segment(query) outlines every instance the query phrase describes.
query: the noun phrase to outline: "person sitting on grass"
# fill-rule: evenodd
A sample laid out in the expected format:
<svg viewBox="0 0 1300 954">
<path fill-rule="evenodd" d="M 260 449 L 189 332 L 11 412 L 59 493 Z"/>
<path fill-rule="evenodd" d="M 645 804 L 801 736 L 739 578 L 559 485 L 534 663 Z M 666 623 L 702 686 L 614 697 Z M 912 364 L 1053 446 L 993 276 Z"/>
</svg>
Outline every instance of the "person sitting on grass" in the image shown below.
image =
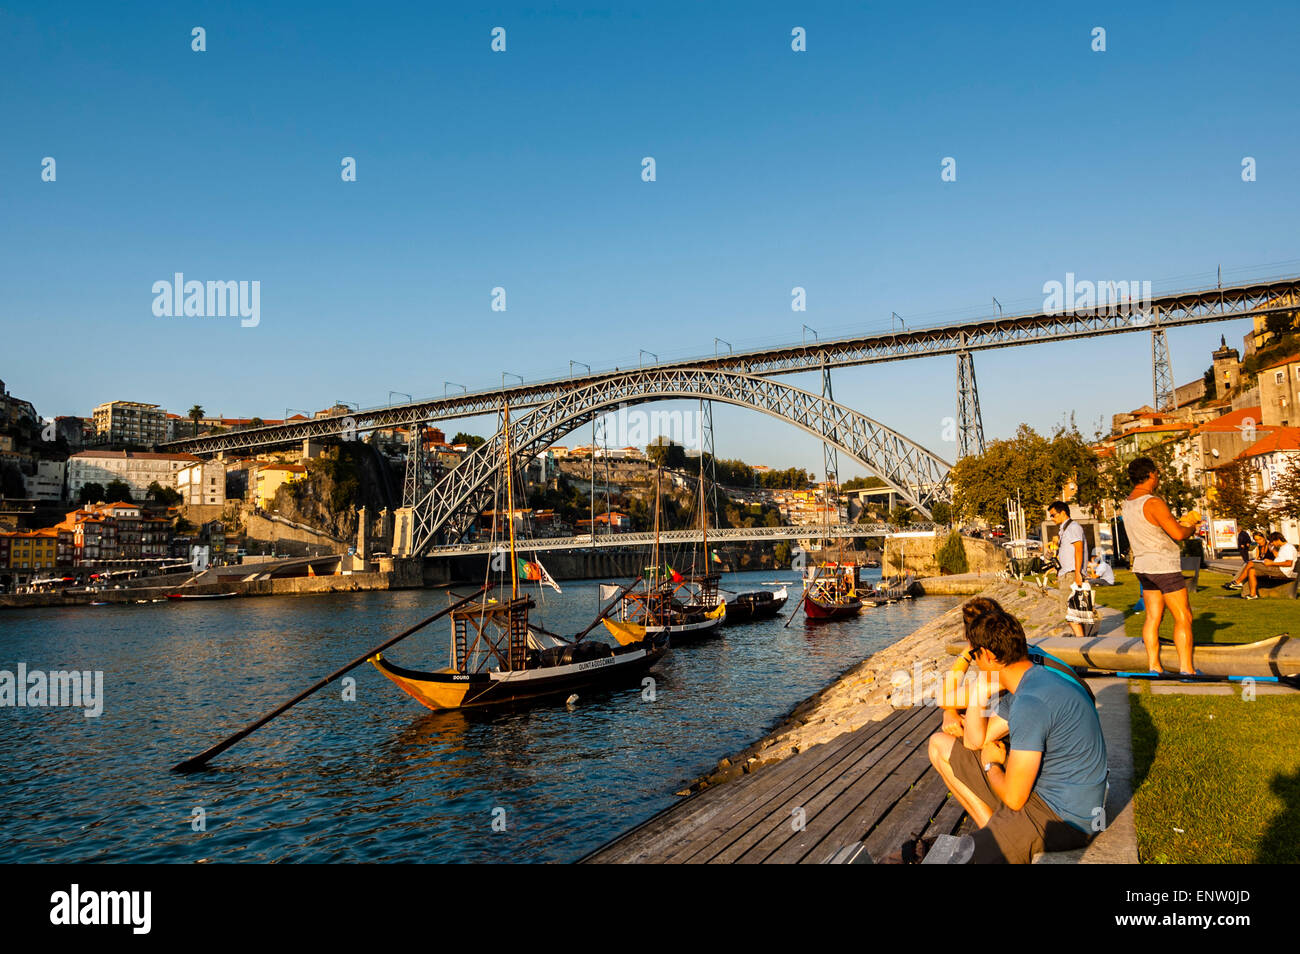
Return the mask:
<svg viewBox="0 0 1300 954">
<path fill-rule="evenodd" d="M 1254 561 L 1247 568 L 1247 591 L 1242 594 L 1243 599 L 1257 599 L 1261 580 L 1268 587 L 1285 584 L 1296 577 L 1297 548 L 1285 540 L 1280 532 L 1272 532 L 1268 538 L 1276 554 L 1273 560 Z"/>
<path fill-rule="evenodd" d="M 1114 574 L 1103 553 L 1097 551 L 1090 557 L 1087 572 L 1087 577 L 1092 586 L 1106 586 L 1115 585 Z"/>
<path fill-rule="evenodd" d="M 1262 561 L 1269 561 L 1276 559 L 1275 552 L 1264 531 L 1256 530 L 1253 535 L 1256 552 L 1255 560 Z M 1249 558 L 1248 551 L 1243 551 L 1247 558 L 1241 570 L 1233 580 L 1222 585 L 1225 590 L 1241 590 L 1247 578 L 1249 569 L 1252 562 Z"/>
<path fill-rule="evenodd" d="M 978 665 L 981 673 L 973 686 L 949 696 L 947 685 L 942 702 L 951 709 L 964 702 L 965 713 L 947 712 L 943 729 L 930 737 L 928 751 L 932 765 L 979 828 L 973 837 L 973 863 L 1030 863 L 1035 852 L 1068 850 L 1085 846 L 1103 826 L 1107 780 L 1107 755 L 1096 707 L 1086 689 L 1073 676 L 1032 663 L 1022 625 L 993 599 L 975 598 L 962 607 L 969 647 L 963 658 Z M 986 707 L 1003 689 L 996 714 L 990 716 Z"/>
</svg>

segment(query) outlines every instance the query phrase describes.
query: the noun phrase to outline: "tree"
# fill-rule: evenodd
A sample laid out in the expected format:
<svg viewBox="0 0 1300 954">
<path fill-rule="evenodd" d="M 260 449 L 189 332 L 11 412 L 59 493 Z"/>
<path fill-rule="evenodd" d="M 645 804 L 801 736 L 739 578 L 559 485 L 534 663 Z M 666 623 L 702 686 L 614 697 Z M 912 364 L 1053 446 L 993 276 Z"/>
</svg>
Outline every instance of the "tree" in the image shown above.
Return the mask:
<svg viewBox="0 0 1300 954">
<path fill-rule="evenodd" d="M 686 466 L 685 448 L 666 437 L 660 436 L 647 446 L 646 450 L 648 458 L 659 467 L 681 469 Z"/>
<path fill-rule="evenodd" d="M 951 479 L 954 490 L 954 509 L 961 519 L 979 517 L 996 524 L 1002 522 L 1006 500 L 1019 494 L 1027 514 L 1043 513 L 1052 501 L 1059 499 L 1066 484 L 1072 482 L 1076 485 L 1075 499 L 1080 505 L 1091 506 L 1101 499 L 1102 488 L 1097 459 L 1072 421 L 1057 427 L 1049 439 L 1023 423 L 1012 439 L 989 442 L 984 453 L 963 458 L 952 468 Z"/>
<path fill-rule="evenodd" d="M 122 502 L 132 503 L 133 499 L 129 485 L 120 479 L 115 479 L 108 484 L 104 489 L 103 501 L 107 503 Z"/>
<path fill-rule="evenodd" d="M 157 481 L 152 481 L 147 488 L 147 498 L 156 502 L 169 506 L 181 503 L 184 498 L 175 488 L 161 486 Z"/>
<path fill-rule="evenodd" d="M 105 489 L 103 485 L 97 482 L 90 482 L 83 485 L 79 492 L 78 499 L 78 503 L 82 505 L 104 501 L 105 497 Z"/>
<path fill-rule="evenodd" d="M 892 525 L 899 526 L 907 526 L 912 521 L 912 510 L 907 504 L 898 504 L 890 514 L 889 521 Z"/>
<path fill-rule="evenodd" d="M 1280 516 L 1295 519 L 1300 518 L 1300 457 L 1292 457 L 1285 470 L 1274 479 L 1272 494 L 1275 502 L 1271 512 Z"/>
<path fill-rule="evenodd" d="M 1267 525 L 1268 510 L 1264 507 L 1258 494 L 1252 490 L 1251 481 L 1254 471 L 1245 459 L 1236 459 L 1216 469 L 1213 496 L 1215 513 L 1236 520 L 1238 527 L 1247 528 L 1263 527 Z"/>
<path fill-rule="evenodd" d="M 952 508 L 947 502 L 941 500 L 932 504 L 931 508 L 932 518 L 934 523 L 940 525 L 949 525 L 952 521 Z"/>
<path fill-rule="evenodd" d="M 471 452 L 486 442 L 484 438 L 476 435 L 469 434 L 465 432 L 458 432 L 452 439 L 451 443 L 455 445 L 466 444 Z"/>
<path fill-rule="evenodd" d="M 264 420 L 257 416 L 251 418 L 248 425 L 249 428 L 257 428 L 265 426 Z"/>
<path fill-rule="evenodd" d="M 199 421 L 205 416 L 205 412 L 203 408 L 196 404 L 190 410 L 187 415 L 194 425 L 194 436 L 198 436 Z"/>
<path fill-rule="evenodd" d="M 944 543 L 936 553 L 936 560 L 939 565 L 941 574 L 946 575 L 965 573 L 969 571 L 969 567 L 961 534 L 954 529 L 949 534 Z"/>
<path fill-rule="evenodd" d="M 1213 399 L 1217 397 L 1217 380 L 1214 373 L 1214 368 L 1210 367 L 1204 373 L 1203 378 L 1205 385 L 1205 397 L 1208 399 Z"/>
<path fill-rule="evenodd" d="M 1167 442 L 1144 449 L 1141 454 L 1123 458 L 1111 458 L 1101 468 L 1101 498 L 1112 500 L 1118 509 L 1133 489 L 1127 473 L 1128 466 L 1136 456 L 1146 456 L 1156 464 L 1159 474 L 1157 493 L 1167 504 L 1173 513 L 1181 514 L 1196 507 L 1200 493 L 1198 487 L 1189 481 L 1183 469 L 1174 461 L 1176 440 Z"/>
<path fill-rule="evenodd" d="M 875 476 L 869 476 L 867 477 L 857 477 L 849 480 L 841 485 L 841 490 L 848 491 L 863 489 L 874 489 L 887 487 L 887 483 L 882 478 Z"/>
</svg>

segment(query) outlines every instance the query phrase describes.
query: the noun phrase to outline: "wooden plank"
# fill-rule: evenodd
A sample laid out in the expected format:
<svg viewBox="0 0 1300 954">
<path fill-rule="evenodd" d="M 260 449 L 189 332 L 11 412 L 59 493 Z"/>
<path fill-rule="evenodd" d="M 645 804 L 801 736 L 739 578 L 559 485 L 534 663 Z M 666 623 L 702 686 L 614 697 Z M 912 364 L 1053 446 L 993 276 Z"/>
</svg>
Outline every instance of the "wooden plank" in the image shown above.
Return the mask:
<svg viewBox="0 0 1300 954">
<path fill-rule="evenodd" d="M 814 845 L 804 848 L 801 853 L 789 846 L 769 858 L 772 863 L 807 863 L 820 860 L 828 853 L 845 843 L 861 840 L 868 835 L 918 781 L 922 780 L 930 767 L 927 753 L 924 747 L 918 747 L 892 771 L 886 774 L 881 781 L 857 807 L 853 808 Z"/>
<path fill-rule="evenodd" d="M 818 818 L 846 789 L 866 785 L 868 792 L 912 750 L 901 742 L 934 720 L 935 710 L 918 707 L 877 744 L 850 764 L 843 762 L 836 773 L 826 775 L 800 790 L 788 793 L 783 809 L 766 817 L 708 860 L 725 863 L 741 861 L 749 863 L 762 861 L 788 841 L 815 843 L 821 836 L 815 833 L 827 824 L 826 818 Z M 797 806 L 805 810 L 804 831 L 798 832 L 792 828 L 790 810 Z"/>
<path fill-rule="evenodd" d="M 945 802 L 947 794 L 946 782 L 929 764 L 927 758 L 927 766 L 921 777 L 912 787 L 880 820 L 865 840 L 867 850 L 874 859 L 880 859 L 899 849 L 906 840 L 914 835 L 919 837 Z"/>
<path fill-rule="evenodd" d="M 768 790 L 779 791 L 863 743 L 865 726 L 855 732 L 846 733 L 759 771 L 720 785 L 705 789 L 658 813 L 590 855 L 586 860 L 595 863 L 615 863 L 627 861 L 662 860 L 659 856 L 670 850 L 671 846 L 684 839 L 689 840 L 695 831 L 719 815 L 724 809 L 730 812 L 762 800 Z M 872 728 L 882 723 L 869 723 Z"/>
<path fill-rule="evenodd" d="M 958 800 L 950 794 L 936 813 L 928 826 L 922 834 L 922 839 L 931 839 L 941 834 L 954 834 L 959 824 L 965 816 L 965 811 Z"/>
<path fill-rule="evenodd" d="M 882 755 L 870 770 L 842 789 L 834 800 L 810 818 L 805 830 L 792 837 L 784 835 L 759 844 L 752 853 L 752 860 L 763 860 L 773 863 L 795 863 L 814 855 L 818 861 L 826 854 L 823 849 L 858 840 L 873 827 L 878 820 L 921 776 L 928 764 L 926 739 L 939 725 L 933 709 L 924 719 L 909 728 L 907 736 Z M 836 838 L 836 845 L 828 845 L 829 838 Z"/>
<path fill-rule="evenodd" d="M 707 859 L 720 848 L 716 842 L 729 843 L 742 835 L 748 828 L 773 814 L 788 810 L 792 797 L 835 776 L 842 766 L 853 764 L 894 732 L 914 714 L 912 710 L 900 710 L 883 720 L 867 724 L 852 733 L 851 743 L 816 761 L 807 760 L 799 772 L 784 780 L 782 785 L 775 786 L 758 793 L 761 797 L 737 801 L 734 812 L 725 816 L 717 816 L 707 830 L 698 831 L 691 841 L 682 845 L 663 859 L 667 863 L 684 863 Z M 810 756 L 815 748 L 807 751 Z"/>
</svg>

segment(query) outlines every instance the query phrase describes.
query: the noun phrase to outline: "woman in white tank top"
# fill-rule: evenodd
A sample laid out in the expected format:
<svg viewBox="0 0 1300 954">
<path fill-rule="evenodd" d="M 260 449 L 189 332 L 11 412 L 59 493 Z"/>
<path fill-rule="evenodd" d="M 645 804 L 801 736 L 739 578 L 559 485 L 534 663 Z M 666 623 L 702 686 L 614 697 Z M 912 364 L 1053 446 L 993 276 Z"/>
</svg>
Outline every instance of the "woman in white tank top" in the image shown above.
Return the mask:
<svg viewBox="0 0 1300 954">
<path fill-rule="evenodd" d="M 1200 518 L 1194 511 L 1177 521 L 1163 500 L 1155 495 L 1159 474 L 1157 466 L 1150 458 L 1140 457 L 1129 463 L 1128 474 L 1135 487 L 1122 507 L 1125 530 L 1133 553 L 1132 568 L 1138 578 L 1146 610 L 1143 628 L 1143 641 L 1147 651 L 1149 670 L 1163 672 L 1160 656 L 1159 631 L 1165 609 L 1169 609 L 1174 621 L 1174 640 L 1180 671 L 1185 674 L 1194 674 L 1191 609 L 1185 581 L 1181 573 L 1181 557 L 1178 542 L 1191 537 Z"/>
</svg>

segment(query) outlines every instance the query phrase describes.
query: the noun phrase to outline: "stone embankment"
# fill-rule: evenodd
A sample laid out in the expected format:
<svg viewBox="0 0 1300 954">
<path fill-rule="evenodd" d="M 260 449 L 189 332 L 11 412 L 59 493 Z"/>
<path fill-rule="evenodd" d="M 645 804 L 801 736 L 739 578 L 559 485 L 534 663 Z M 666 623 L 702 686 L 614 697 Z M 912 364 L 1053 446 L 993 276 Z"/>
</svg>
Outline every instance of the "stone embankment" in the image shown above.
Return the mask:
<svg viewBox="0 0 1300 954">
<path fill-rule="evenodd" d="M 896 705 L 910 705 L 915 687 L 933 686 L 952 665 L 954 657 L 946 651 L 949 643 L 964 639 L 962 611 L 959 605 L 850 669 L 835 682 L 798 705 L 770 734 L 733 757 L 721 759 L 715 771 L 694 783 L 686 792 L 739 777 L 888 715 Z M 996 600 L 1020 620 L 1029 639 L 1066 632 L 1062 608 L 1054 591 L 1043 592 L 1036 584 L 987 581 L 981 586 L 982 594 Z"/>
</svg>

